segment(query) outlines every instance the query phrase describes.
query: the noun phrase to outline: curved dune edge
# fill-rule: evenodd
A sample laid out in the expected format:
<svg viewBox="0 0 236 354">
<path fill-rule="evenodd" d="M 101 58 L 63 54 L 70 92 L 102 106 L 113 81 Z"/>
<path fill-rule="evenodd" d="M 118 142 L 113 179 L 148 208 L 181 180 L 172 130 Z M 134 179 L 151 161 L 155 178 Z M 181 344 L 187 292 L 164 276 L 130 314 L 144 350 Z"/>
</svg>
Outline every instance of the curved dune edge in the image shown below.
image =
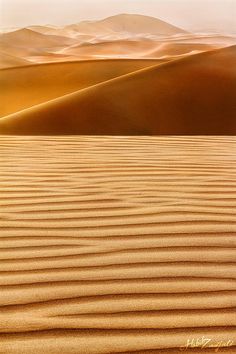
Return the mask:
<svg viewBox="0 0 236 354">
<path fill-rule="evenodd" d="M 88 42 L 103 42 L 109 39 L 115 43 L 105 53 L 104 57 L 117 54 L 115 41 L 119 39 L 126 39 L 127 35 L 138 40 L 136 43 L 137 47 L 132 51 L 131 56 L 135 58 L 140 55 L 141 58 L 143 53 L 139 53 L 139 47 L 144 38 L 138 38 L 144 36 L 148 42 L 151 35 L 155 38 L 172 37 L 188 35 L 186 31 L 153 17 L 130 14 L 122 14 L 104 19 L 100 21 L 83 21 L 77 24 L 68 25 L 64 27 L 46 26 L 31 26 L 7 32 L 3 31 L 0 35 L 0 43 L 1 49 L 6 53 L 21 58 L 27 59 L 33 62 L 44 62 L 80 59 L 85 59 L 83 52 L 79 55 L 63 55 L 70 47 L 83 45 Z M 129 55 L 129 45 L 123 53 L 122 49 L 119 54 L 125 58 Z M 8 60 L 4 60 L 4 66 L 12 66 L 12 59 L 8 58 Z M 96 48 L 91 56 L 98 54 Z"/>
<path fill-rule="evenodd" d="M 203 53 L 149 68 L 144 69 L 105 82 L 28 109 L 18 113 L 10 115 L 0 120 L 0 134 L 25 134 L 38 135 L 63 134 L 142 135 L 173 134 L 216 135 L 236 133 L 235 112 L 235 105 L 236 79 L 234 67 L 236 60 L 236 46 Z"/>
<path fill-rule="evenodd" d="M 0 354 L 53 353 L 92 353 L 96 354 L 113 353 L 179 353 L 190 339 L 210 338 L 212 345 L 220 343 L 218 353 L 233 353 L 235 348 L 236 320 L 236 266 L 235 262 L 236 246 L 236 200 L 235 165 L 236 137 L 98 137 L 94 136 L 54 137 L 1 136 L 0 187 L 1 212 L 0 217 L 1 238 L 0 261 Z M 216 348 L 186 348 L 185 353 L 214 353 Z"/>
<path fill-rule="evenodd" d="M 169 56 L 186 55 L 194 51 L 205 51 L 212 50 L 217 48 L 217 46 L 207 44 L 187 43 L 181 43 L 169 42 L 166 38 L 166 42 L 162 42 L 157 40 L 145 39 L 136 39 L 132 38 L 130 39 L 117 40 L 107 41 L 103 41 L 96 43 L 81 43 L 73 45 L 67 48 L 63 49 L 61 53 L 72 55 L 82 58 L 90 57 L 91 58 L 96 56 L 101 58 L 110 57 L 117 57 L 121 56 L 141 58 L 148 58 L 148 57 L 157 59 L 167 55 Z"/>
<path fill-rule="evenodd" d="M 31 65 L 33 64 L 29 61 L 25 59 L 15 56 L 10 55 L 1 51 L 0 52 L 0 70 L 8 68 L 17 67 L 21 67 Z"/>
<path fill-rule="evenodd" d="M 0 45 L 2 50 L 9 55 L 28 60 L 34 63 L 59 62 L 70 60 L 81 60 L 95 58 L 113 58 L 117 57 L 122 58 L 159 58 L 165 56 L 174 58 L 175 56 L 194 53 L 235 44 L 235 39 L 233 34 L 224 35 L 217 33 L 190 33 L 180 28 L 174 26 L 159 19 L 147 16 L 131 14 L 121 14 L 98 21 L 83 21 L 80 23 L 67 25 L 63 27 L 51 26 L 31 26 L 8 32 L 4 31 L 0 34 Z M 4 66 L 12 67 L 12 59 L 4 60 Z"/>
<path fill-rule="evenodd" d="M 11 69 L 7 69 L 1 70 L 0 85 L 6 89 L 0 91 L 0 98 L 2 102 L 0 109 L 0 116 L 2 117 L 48 101 L 73 92 L 108 80 L 142 68 L 160 64 L 168 60 L 128 59 L 109 59 L 107 60 L 98 60 L 76 61 L 59 63 L 35 64 L 30 66 Z"/>
<path fill-rule="evenodd" d="M 48 51 L 49 47 L 50 48 L 58 49 L 66 47 L 65 46 L 74 44 L 76 42 L 71 38 L 62 36 L 54 35 L 49 35 L 43 34 L 28 28 L 23 28 L 10 32 L 2 33 L 0 36 L 0 43 L 1 49 L 5 52 L 10 55 L 22 56 L 22 57 L 39 54 L 42 54 Z"/>
</svg>

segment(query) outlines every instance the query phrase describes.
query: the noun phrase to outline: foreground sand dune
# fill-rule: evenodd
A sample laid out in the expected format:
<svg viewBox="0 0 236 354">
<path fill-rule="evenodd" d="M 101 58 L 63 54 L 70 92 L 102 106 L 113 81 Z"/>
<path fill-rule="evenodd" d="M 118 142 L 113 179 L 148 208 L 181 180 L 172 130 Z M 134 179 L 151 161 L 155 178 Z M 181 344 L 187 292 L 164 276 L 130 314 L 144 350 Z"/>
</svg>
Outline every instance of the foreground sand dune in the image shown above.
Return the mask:
<svg viewBox="0 0 236 354">
<path fill-rule="evenodd" d="M 233 353 L 235 348 L 236 267 L 235 263 L 236 207 L 235 159 L 236 141 L 234 137 L 78 137 L 29 137 L 1 136 L 0 141 L 1 146 L 0 173 L 1 234 L 0 296 L 1 314 L 0 353 L 8 354 L 105 353 L 178 353 L 180 347 L 185 345 L 189 339 L 205 337 L 210 338 L 211 344 L 232 341 L 217 353 Z M 213 353 L 215 349 L 196 349 L 184 353 Z"/>
<path fill-rule="evenodd" d="M 195 55 L 182 59 L 140 70 L 78 91 L 5 117 L 0 120 L 0 134 L 34 134 L 38 135 L 51 134 L 139 135 L 174 134 L 218 135 L 227 134 L 236 134 L 235 108 L 236 94 L 236 74 L 235 70 L 236 58 L 236 46 L 234 46 Z"/>
<path fill-rule="evenodd" d="M 23 67 L 15 69 L 3 70 L 0 73 L 0 87 L 5 88 L 0 91 L 0 99 L 2 103 L 0 107 L 0 117 L 4 116 L 59 97 L 64 95 L 111 79 L 146 67 L 149 67 L 163 63 L 166 60 L 130 60 L 122 59 L 120 60 L 87 61 L 79 62 L 54 63 L 39 65 L 32 65 L 27 67 Z"/>
</svg>

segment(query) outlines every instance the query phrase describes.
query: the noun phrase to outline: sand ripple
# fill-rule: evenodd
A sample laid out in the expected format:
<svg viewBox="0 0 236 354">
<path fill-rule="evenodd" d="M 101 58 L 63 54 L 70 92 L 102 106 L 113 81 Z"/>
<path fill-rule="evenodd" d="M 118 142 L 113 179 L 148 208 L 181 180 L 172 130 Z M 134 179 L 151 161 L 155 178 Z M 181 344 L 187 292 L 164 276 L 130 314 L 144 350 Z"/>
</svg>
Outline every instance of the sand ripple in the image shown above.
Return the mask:
<svg viewBox="0 0 236 354">
<path fill-rule="evenodd" d="M 0 205 L 1 246 L 0 255 L 1 353 L 92 353 L 178 353 L 180 347 L 185 345 L 189 339 L 210 338 L 212 344 L 222 341 L 222 347 L 218 352 L 232 353 L 235 348 L 226 342 L 235 340 L 236 276 L 236 217 L 235 213 L 236 201 L 236 141 L 234 137 L 81 137 L 29 137 L 1 136 L 0 141 Z M 212 353 L 214 349 L 197 347 L 194 351 L 186 350 L 185 353 Z"/>
</svg>

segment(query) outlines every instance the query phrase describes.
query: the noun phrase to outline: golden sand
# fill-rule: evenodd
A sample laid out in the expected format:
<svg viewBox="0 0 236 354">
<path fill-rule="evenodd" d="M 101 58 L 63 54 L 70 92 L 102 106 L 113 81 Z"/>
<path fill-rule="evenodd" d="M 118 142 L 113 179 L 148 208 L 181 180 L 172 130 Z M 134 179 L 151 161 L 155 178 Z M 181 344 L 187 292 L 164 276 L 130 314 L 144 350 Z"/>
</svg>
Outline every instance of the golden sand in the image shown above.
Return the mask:
<svg viewBox="0 0 236 354">
<path fill-rule="evenodd" d="M 192 34 L 160 20 L 145 16 L 123 14 L 98 21 L 87 21 L 62 27 L 48 26 L 34 26 L 0 34 L 0 322 L 0 354 L 86 354 L 137 353 L 176 354 L 184 350 L 185 354 L 229 353 L 236 352 L 236 267 L 235 263 L 236 207 L 236 138 L 235 104 L 236 100 L 236 48 L 234 35 L 210 34 Z"/>
<path fill-rule="evenodd" d="M 178 353 L 181 346 L 185 346 L 189 339 L 210 338 L 213 345 L 221 340 L 225 349 L 220 348 L 219 352 L 233 353 L 234 349 L 230 340 L 235 340 L 236 272 L 235 260 L 236 208 L 235 158 L 236 150 L 236 141 L 234 137 L 71 137 L 30 137 L 2 136 L 0 140 L 1 238 L 0 293 L 1 315 L 0 353 L 6 354 L 57 353 Z M 212 353 L 213 349 L 206 347 L 203 353 Z M 199 347 L 193 352 L 201 354 L 203 350 Z"/>
<path fill-rule="evenodd" d="M 2 80 L 7 83 L 8 89 L 3 92 L 3 111 L 18 111 L 0 119 L 0 134 L 43 135 L 66 134 L 105 135 L 157 135 L 161 134 L 174 135 L 188 134 L 193 135 L 230 135 L 236 133 L 235 107 L 236 91 L 236 74 L 235 70 L 236 56 L 236 45 L 226 48 L 210 51 L 163 63 L 147 60 L 115 60 L 52 64 L 22 68 L 2 70 Z M 29 79 L 24 81 L 25 73 Z"/>
</svg>

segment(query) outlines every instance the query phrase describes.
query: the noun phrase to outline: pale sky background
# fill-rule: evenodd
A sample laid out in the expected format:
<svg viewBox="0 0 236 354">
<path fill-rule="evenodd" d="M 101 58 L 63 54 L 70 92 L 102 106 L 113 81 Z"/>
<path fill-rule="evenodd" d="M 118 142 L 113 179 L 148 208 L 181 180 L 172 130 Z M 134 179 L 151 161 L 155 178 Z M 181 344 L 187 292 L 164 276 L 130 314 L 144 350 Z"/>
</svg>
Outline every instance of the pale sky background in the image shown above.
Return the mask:
<svg viewBox="0 0 236 354">
<path fill-rule="evenodd" d="M 231 32 L 236 33 L 236 0 L 0 0 L 0 24 L 1 28 L 6 28 L 23 27 L 38 24 L 46 24 L 61 25 L 77 23 L 83 20 L 92 20 L 101 19 L 113 15 L 121 13 L 135 13 L 153 16 L 190 31 L 200 31 L 209 30 L 221 32 Z"/>
</svg>

